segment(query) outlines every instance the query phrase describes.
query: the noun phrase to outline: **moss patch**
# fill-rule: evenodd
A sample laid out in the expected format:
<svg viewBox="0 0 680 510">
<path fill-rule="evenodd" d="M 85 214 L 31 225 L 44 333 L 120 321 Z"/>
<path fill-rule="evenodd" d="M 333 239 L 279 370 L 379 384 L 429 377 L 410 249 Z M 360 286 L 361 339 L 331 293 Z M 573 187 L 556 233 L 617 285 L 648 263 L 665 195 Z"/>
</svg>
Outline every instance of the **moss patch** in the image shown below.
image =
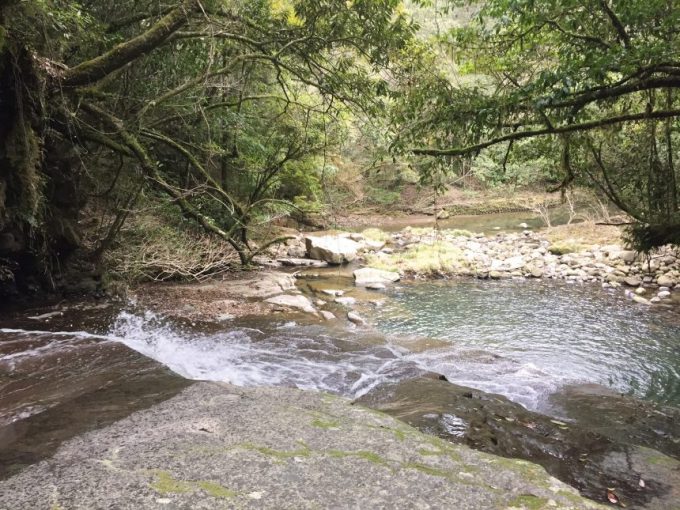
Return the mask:
<svg viewBox="0 0 680 510">
<path fill-rule="evenodd" d="M 368 240 L 376 241 L 381 242 L 387 242 L 391 239 L 390 234 L 383 231 L 377 228 L 368 228 L 360 233 Z"/>
<path fill-rule="evenodd" d="M 195 489 L 192 484 L 175 479 L 169 472 L 157 470 L 155 471 L 156 481 L 150 485 L 151 487 L 158 492 L 163 494 L 174 493 L 185 493 L 190 492 Z"/>
<path fill-rule="evenodd" d="M 196 483 L 199 488 L 203 490 L 211 496 L 217 498 L 222 498 L 226 499 L 231 498 L 236 496 L 238 494 L 236 492 L 226 488 L 219 484 L 213 482 L 207 481 L 200 481 Z"/>
<path fill-rule="evenodd" d="M 324 420 L 317 418 L 312 421 L 312 426 L 319 428 L 328 430 L 329 429 L 336 429 L 340 428 L 339 422 L 331 420 Z"/>
<path fill-rule="evenodd" d="M 508 503 L 509 507 L 516 508 L 520 508 L 530 510 L 538 510 L 547 507 L 548 503 L 547 499 L 528 494 L 518 496 L 513 499 Z"/>
<path fill-rule="evenodd" d="M 552 244 L 548 249 L 552 254 L 557 255 L 562 255 L 572 253 L 576 253 L 584 250 L 587 248 L 581 244 L 571 240 L 566 240 Z"/>
<path fill-rule="evenodd" d="M 203 490 L 210 496 L 216 498 L 230 498 L 235 497 L 237 493 L 215 482 L 205 480 L 193 481 L 184 481 L 176 479 L 167 471 L 157 470 L 153 472 L 157 480 L 150 485 L 156 492 L 163 494 L 180 494 Z"/>
<path fill-rule="evenodd" d="M 363 450 L 357 451 L 330 450 L 326 454 L 331 457 L 338 458 L 353 457 L 362 459 L 377 465 L 391 467 L 389 462 L 385 459 L 379 455 L 373 452 Z"/>
</svg>

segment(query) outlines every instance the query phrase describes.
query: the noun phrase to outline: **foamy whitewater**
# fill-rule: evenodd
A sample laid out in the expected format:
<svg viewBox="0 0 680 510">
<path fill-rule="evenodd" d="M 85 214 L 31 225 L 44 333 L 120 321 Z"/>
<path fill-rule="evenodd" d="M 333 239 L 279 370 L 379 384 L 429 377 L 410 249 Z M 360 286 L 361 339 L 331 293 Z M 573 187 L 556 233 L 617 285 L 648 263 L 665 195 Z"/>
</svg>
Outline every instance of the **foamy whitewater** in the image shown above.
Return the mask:
<svg viewBox="0 0 680 510">
<path fill-rule="evenodd" d="M 197 380 L 225 381 L 242 386 L 277 385 L 327 391 L 354 398 L 364 395 L 380 384 L 394 382 L 429 372 L 442 373 L 452 382 L 502 394 L 530 408 L 535 408 L 544 397 L 566 382 L 564 378 L 551 376 L 530 363 L 523 364 L 474 349 L 461 349 L 453 346 L 417 352 L 388 341 L 386 337 L 354 330 L 328 332 L 321 326 L 300 326 L 289 323 L 275 325 L 270 332 L 247 328 L 234 328 L 217 334 L 180 333 L 152 312 L 137 314 L 123 311 L 115 321 L 109 338 L 115 338 L 135 350 L 162 363 L 184 377 Z"/>
</svg>

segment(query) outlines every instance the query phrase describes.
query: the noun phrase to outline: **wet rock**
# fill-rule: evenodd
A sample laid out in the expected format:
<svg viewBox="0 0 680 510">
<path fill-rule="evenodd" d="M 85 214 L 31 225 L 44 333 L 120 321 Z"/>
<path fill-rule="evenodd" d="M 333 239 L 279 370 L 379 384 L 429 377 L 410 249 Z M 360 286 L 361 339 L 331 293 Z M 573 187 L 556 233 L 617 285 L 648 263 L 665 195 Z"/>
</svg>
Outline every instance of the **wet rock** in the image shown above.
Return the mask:
<svg viewBox="0 0 680 510">
<path fill-rule="evenodd" d="M 542 278 L 544 274 L 544 269 L 533 267 L 530 272 L 531 277 L 536 278 Z"/>
<path fill-rule="evenodd" d="M 29 316 L 26 318 L 33 320 L 48 320 L 51 318 L 60 316 L 64 315 L 62 311 L 52 311 L 54 312 L 49 312 L 35 316 Z"/>
<path fill-rule="evenodd" d="M 344 306 L 353 306 L 357 302 L 356 298 L 351 297 L 347 296 L 349 297 L 339 297 L 334 300 L 335 302 Z"/>
<path fill-rule="evenodd" d="M 358 313 L 351 311 L 347 313 L 347 317 L 349 321 L 357 325 L 365 325 L 366 323 L 365 319 L 358 314 Z"/>
<path fill-rule="evenodd" d="M 360 244 L 346 237 L 338 236 L 324 236 L 320 237 L 312 236 L 305 237 L 307 256 L 312 259 L 322 260 L 330 264 L 337 265 L 350 262 L 356 259 L 358 250 L 362 247 Z"/>
<path fill-rule="evenodd" d="M 372 282 L 374 283 L 369 283 L 365 285 L 366 289 L 379 291 L 380 290 L 384 290 L 387 288 L 385 284 L 376 282 Z"/>
<path fill-rule="evenodd" d="M 326 261 L 302 258 L 280 258 L 276 260 L 283 266 L 296 267 L 296 266 L 303 267 L 313 267 L 317 268 L 326 267 L 329 265 Z"/>
<path fill-rule="evenodd" d="M 660 291 L 659 293 L 658 291 L 657 297 L 660 299 L 666 299 L 670 297 L 671 296 L 671 292 L 669 291 Z"/>
<path fill-rule="evenodd" d="M 336 317 L 332 312 L 325 310 L 321 310 L 320 313 L 323 319 L 327 321 L 331 321 L 336 319 Z"/>
<path fill-rule="evenodd" d="M 353 274 L 356 286 L 366 286 L 369 284 L 380 283 L 384 284 L 399 281 L 400 277 L 399 273 L 381 270 L 369 267 L 365 267 L 354 271 Z"/>
<path fill-rule="evenodd" d="M 672 445 L 671 437 L 662 442 L 654 441 L 654 426 L 661 427 L 672 434 L 677 430 L 672 414 L 666 417 L 652 417 L 644 433 L 636 435 L 637 425 L 626 426 L 625 419 L 619 420 L 620 428 L 610 436 L 603 434 L 608 428 L 606 423 L 595 431 L 564 419 L 556 419 L 530 411 L 504 397 L 430 378 L 419 378 L 392 384 L 385 384 L 360 399 L 360 403 L 388 413 L 426 432 L 487 452 L 509 457 L 526 459 L 540 464 L 553 476 L 580 488 L 584 495 L 606 504 L 607 488 L 614 487 L 620 499 L 627 507 L 657 509 L 672 508 L 680 490 L 680 462 L 669 456 L 678 450 L 676 445 L 669 450 L 661 449 L 665 454 L 650 449 L 646 446 Z M 634 459 L 635 467 L 624 469 L 626 455 Z M 646 488 L 643 492 L 639 486 L 639 478 L 645 479 Z M 642 416 L 646 416 L 649 410 L 643 403 Z M 586 406 L 582 403 L 581 412 L 585 412 Z"/>
<path fill-rule="evenodd" d="M 643 287 L 639 287 L 635 289 L 635 293 L 638 295 L 643 295 L 646 293 L 646 289 Z"/>
<path fill-rule="evenodd" d="M 322 289 L 321 292 L 327 295 L 332 296 L 342 296 L 345 292 L 341 290 L 329 289 Z"/>
<path fill-rule="evenodd" d="M 637 295 L 633 295 L 632 298 L 633 301 L 639 304 L 649 305 L 650 303 L 650 301 L 645 298 L 642 297 Z"/>
<path fill-rule="evenodd" d="M 281 295 L 272 297 L 265 300 L 266 303 L 277 305 L 299 310 L 308 313 L 316 314 L 317 310 L 312 303 L 306 296 L 300 295 L 283 294 Z"/>
</svg>

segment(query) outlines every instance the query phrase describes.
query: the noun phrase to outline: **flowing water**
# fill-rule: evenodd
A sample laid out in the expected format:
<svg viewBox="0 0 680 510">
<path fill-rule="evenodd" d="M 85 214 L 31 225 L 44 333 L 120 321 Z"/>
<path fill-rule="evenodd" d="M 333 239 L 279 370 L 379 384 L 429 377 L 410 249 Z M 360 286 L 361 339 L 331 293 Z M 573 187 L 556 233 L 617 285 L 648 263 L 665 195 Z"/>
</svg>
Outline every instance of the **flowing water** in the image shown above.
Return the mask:
<svg viewBox="0 0 680 510">
<path fill-rule="evenodd" d="M 591 285 L 512 280 L 492 282 L 469 279 L 438 283 L 398 284 L 389 290 L 379 307 L 364 306 L 362 313 L 370 320 L 370 328 L 357 328 L 343 324 L 298 323 L 288 318 L 192 325 L 174 323 L 147 311 L 122 310 L 96 332 L 30 331 L 26 327 L 0 330 L 0 372 L 9 380 L 37 369 L 36 385 L 50 373 L 42 368 L 51 363 L 64 370 L 76 361 L 83 368 L 76 373 L 97 372 L 103 360 L 91 355 L 93 346 L 124 345 L 159 362 L 187 379 L 226 381 L 239 385 L 281 385 L 334 392 L 357 399 L 381 384 L 415 377 L 429 371 L 445 375 L 451 382 L 506 396 L 530 409 L 548 412 L 548 397 L 570 384 L 596 383 L 626 394 L 675 405 L 680 404 L 680 319 L 676 309 L 639 306 Z M 39 411 L 45 406 L 44 397 L 35 402 L 5 402 L 5 414 L 10 407 L 14 416 Z M 67 330 L 82 329 L 72 318 Z M 51 329 L 64 327 L 66 320 L 52 324 Z M 54 376 L 63 386 L 69 380 Z"/>
<path fill-rule="evenodd" d="M 680 318 L 675 309 L 634 305 L 618 293 L 609 293 L 591 285 L 575 285 L 559 282 L 509 281 L 489 282 L 468 279 L 451 282 L 406 284 L 393 286 L 381 307 L 363 310 L 373 328 L 368 330 L 339 326 L 332 328 L 318 324 L 306 325 L 284 320 L 203 332 L 178 331 L 154 315 L 123 312 L 114 323 L 110 333 L 134 349 L 165 364 L 184 377 L 195 379 L 226 380 L 239 385 L 283 385 L 334 392 L 358 398 L 379 384 L 407 378 L 429 371 L 443 374 L 452 382 L 504 395 L 530 409 L 543 410 L 549 395 L 572 383 L 596 383 L 626 394 L 675 405 L 680 404 Z"/>
</svg>

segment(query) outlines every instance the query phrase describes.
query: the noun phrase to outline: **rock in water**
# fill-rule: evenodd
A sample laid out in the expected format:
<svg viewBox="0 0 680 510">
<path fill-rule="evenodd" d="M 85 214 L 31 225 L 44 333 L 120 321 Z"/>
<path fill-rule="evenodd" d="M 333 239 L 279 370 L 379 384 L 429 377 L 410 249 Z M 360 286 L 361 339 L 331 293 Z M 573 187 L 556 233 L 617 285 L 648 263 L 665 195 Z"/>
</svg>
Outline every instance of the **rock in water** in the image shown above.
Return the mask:
<svg viewBox="0 0 680 510">
<path fill-rule="evenodd" d="M 356 304 L 356 299 L 352 297 L 339 297 L 334 300 L 335 302 L 344 306 L 351 306 L 355 304 Z"/>
<path fill-rule="evenodd" d="M 326 321 L 334 320 L 337 318 L 336 317 L 332 312 L 325 310 L 320 311 L 320 313 Z"/>
<path fill-rule="evenodd" d="M 542 278 L 544 274 L 544 273 L 543 269 L 534 267 L 534 268 L 531 269 L 531 273 L 530 273 L 533 278 Z"/>
<path fill-rule="evenodd" d="M 381 283 L 373 282 L 375 283 L 370 283 L 366 284 L 366 289 L 371 290 L 384 290 L 386 289 L 386 285 L 382 283 Z"/>
<path fill-rule="evenodd" d="M 378 283 L 383 284 L 395 282 L 400 280 L 400 276 L 399 273 L 387 271 L 366 267 L 354 271 L 353 273 L 356 285 L 361 286 L 366 286 Z"/>
<path fill-rule="evenodd" d="M 633 295 L 632 300 L 637 303 L 642 304 L 649 305 L 650 303 L 650 301 L 645 298 L 642 297 L 637 295 Z"/>
<path fill-rule="evenodd" d="M 357 253 L 361 247 L 360 244 L 346 237 L 334 236 L 323 236 L 319 237 L 313 236 L 307 236 L 305 240 L 307 252 L 307 256 L 312 259 L 322 260 L 331 264 L 337 265 L 353 261 L 357 258 Z"/>
<path fill-rule="evenodd" d="M 355 312 L 348 312 L 347 317 L 349 321 L 357 325 L 364 325 L 367 323 L 366 322 L 360 315 Z"/>
<path fill-rule="evenodd" d="M 266 299 L 265 302 L 268 303 L 278 305 L 300 310 L 304 312 L 316 314 L 318 312 L 310 300 L 306 297 L 302 295 L 291 295 L 286 294 L 277 296 Z"/>
</svg>

